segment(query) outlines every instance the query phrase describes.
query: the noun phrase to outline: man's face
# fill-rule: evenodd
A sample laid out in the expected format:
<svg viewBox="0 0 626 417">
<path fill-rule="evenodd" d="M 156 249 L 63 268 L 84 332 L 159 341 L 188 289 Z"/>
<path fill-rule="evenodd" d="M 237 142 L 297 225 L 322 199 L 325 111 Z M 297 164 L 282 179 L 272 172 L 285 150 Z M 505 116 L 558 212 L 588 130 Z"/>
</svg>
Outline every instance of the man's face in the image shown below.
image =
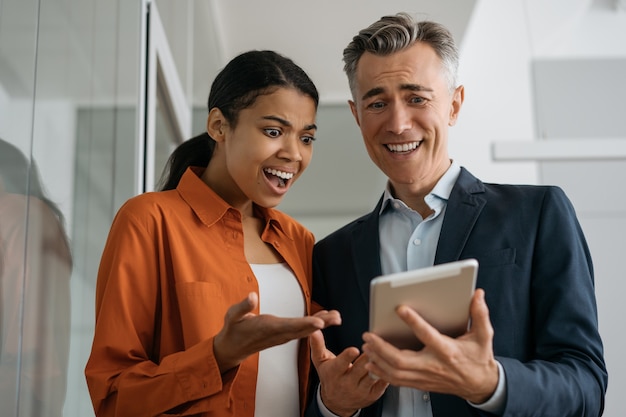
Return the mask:
<svg viewBox="0 0 626 417">
<path fill-rule="evenodd" d="M 370 158 L 388 177 L 396 193 L 428 193 L 450 165 L 447 147 L 448 127 L 455 123 L 463 100 L 463 87 L 458 87 L 454 92 L 450 92 L 440 58 L 428 44 L 419 42 L 409 48 L 387 56 L 379 56 L 369 53 L 363 54 L 358 63 L 355 81 L 355 101 L 350 103 L 352 112 L 360 128 Z"/>
</svg>

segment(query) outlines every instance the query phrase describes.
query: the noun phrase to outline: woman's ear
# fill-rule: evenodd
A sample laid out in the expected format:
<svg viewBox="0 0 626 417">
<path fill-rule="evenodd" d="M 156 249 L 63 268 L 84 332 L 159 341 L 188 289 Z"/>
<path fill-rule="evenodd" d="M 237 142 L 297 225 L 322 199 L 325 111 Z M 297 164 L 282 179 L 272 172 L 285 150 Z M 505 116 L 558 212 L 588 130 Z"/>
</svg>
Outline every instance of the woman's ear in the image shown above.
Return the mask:
<svg viewBox="0 0 626 417">
<path fill-rule="evenodd" d="M 207 119 L 207 132 L 211 138 L 213 138 L 216 142 L 220 142 L 224 141 L 225 137 L 226 129 L 228 125 L 227 121 L 223 114 L 219 108 L 213 107 L 209 112 Z"/>
</svg>

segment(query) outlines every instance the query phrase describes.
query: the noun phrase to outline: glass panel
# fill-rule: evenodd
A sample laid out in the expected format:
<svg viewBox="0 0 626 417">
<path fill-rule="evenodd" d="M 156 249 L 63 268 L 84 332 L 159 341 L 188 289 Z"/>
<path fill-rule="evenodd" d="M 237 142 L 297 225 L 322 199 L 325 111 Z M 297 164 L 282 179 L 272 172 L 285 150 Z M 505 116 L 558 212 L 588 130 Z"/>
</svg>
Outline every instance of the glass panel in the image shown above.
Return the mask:
<svg viewBox="0 0 626 417">
<path fill-rule="evenodd" d="M 0 0 L 0 139 L 1 176 L 0 197 L 0 302 L 0 401 L 3 416 L 88 416 L 94 414 L 85 381 L 84 368 L 91 346 L 93 332 L 95 283 L 99 259 L 111 220 L 121 203 L 135 194 L 137 132 L 136 107 L 139 95 L 139 63 L 141 39 L 141 3 L 121 0 Z M 17 153 L 7 148 L 6 143 L 16 145 Z"/>
<path fill-rule="evenodd" d="M 49 368 L 42 368 L 47 364 L 54 366 L 53 348 L 46 343 L 53 341 L 45 333 L 39 338 L 32 332 L 34 319 L 45 309 L 26 315 L 27 310 L 38 303 L 43 277 L 37 261 L 40 256 L 50 252 L 37 253 L 36 248 L 42 249 L 44 230 L 40 220 L 44 216 L 55 217 L 38 192 L 30 189 L 30 178 L 35 169 L 32 158 L 33 110 L 35 86 L 35 60 L 37 41 L 38 1 L 27 0 L 19 2 L 0 2 L 0 402 L 3 414 L 18 415 L 18 409 L 35 416 L 34 410 L 44 403 L 51 409 L 59 411 L 63 404 L 53 403 L 51 396 L 55 393 L 46 382 L 54 379 Z M 33 179 L 33 186 L 41 184 Z M 35 404 L 34 398 L 42 399 Z"/>
<path fill-rule="evenodd" d="M 187 69 L 187 61 L 191 59 L 190 49 L 184 41 L 191 33 L 189 24 L 193 2 L 180 2 L 173 8 L 168 2 L 164 22 L 159 8 L 153 1 L 150 5 L 149 47 L 147 101 L 147 158 L 154 158 L 147 161 L 147 175 L 152 175 L 146 188 L 150 190 L 160 188 L 166 162 L 176 145 L 189 138 L 191 119 L 188 94 L 184 90 L 185 79 L 190 80 L 186 77 L 182 77 L 180 68 Z M 172 46 L 172 41 L 179 43 L 183 40 L 180 48 Z M 164 26 L 167 22 L 169 27 Z"/>
<path fill-rule="evenodd" d="M 154 179 L 155 189 L 160 189 L 160 182 L 168 157 L 177 145 L 176 136 L 174 132 L 171 120 L 168 116 L 170 113 L 167 108 L 164 108 L 163 102 L 157 96 L 156 115 L 155 140 L 155 164 Z"/>
<path fill-rule="evenodd" d="M 177 72 L 186 95 L 189 97 L 192 92 L 192 81 L 193 70 L 192 66 L 194 61 L 193 50 L 194 45 L 193 40 L 193 22 L 196 6 L 201 2 L 191 1 L 153 0 L 158 8 L 161 21 L 167 39 Z M 192 105 L 190 100 L 187 105 Z M 158 172 L 158 164 L 156 167 Z"/>
</svg>

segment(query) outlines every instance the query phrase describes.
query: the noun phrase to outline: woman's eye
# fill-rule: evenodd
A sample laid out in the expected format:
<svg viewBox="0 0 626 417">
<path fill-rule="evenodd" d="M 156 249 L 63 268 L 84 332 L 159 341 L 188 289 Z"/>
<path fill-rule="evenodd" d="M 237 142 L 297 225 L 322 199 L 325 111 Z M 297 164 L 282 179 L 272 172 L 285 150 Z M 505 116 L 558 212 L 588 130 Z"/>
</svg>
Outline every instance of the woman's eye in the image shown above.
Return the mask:
<svg viewBox="0 0 626 417">
<path fill-rule="evenodd" d="M 279 129 L 271 128 L 267 128 L 263 130 L 266 134 L 268 136 L 272 138 L 276 138 L 280 136 L 281 135 L 281 131 Z"/>
<path fill-rule="evenodd" d="M 313 143 L 316 139 L 315 137 L 309 136 L 302 136 L 301 139 L 303 143 L 308 145 Z"/>
</svg>

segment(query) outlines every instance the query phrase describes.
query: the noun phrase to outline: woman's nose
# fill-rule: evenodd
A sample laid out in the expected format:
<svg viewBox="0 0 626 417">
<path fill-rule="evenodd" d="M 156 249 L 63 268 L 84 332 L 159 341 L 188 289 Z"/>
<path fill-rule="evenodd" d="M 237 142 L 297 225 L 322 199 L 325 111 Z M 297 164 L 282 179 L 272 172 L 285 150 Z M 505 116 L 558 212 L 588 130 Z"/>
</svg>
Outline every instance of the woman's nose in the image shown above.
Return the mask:
<svg viewBox="0 0 626 417">
<path fill-rule="evenodd" d="M 284 136 L 283 144 L 278 154 L 278 157 L 290 161 L 298 162 L 302 160 L 302 155 L 300 149 L 300 145 L 299 138 L 288 136 Z"/>
</svg>

